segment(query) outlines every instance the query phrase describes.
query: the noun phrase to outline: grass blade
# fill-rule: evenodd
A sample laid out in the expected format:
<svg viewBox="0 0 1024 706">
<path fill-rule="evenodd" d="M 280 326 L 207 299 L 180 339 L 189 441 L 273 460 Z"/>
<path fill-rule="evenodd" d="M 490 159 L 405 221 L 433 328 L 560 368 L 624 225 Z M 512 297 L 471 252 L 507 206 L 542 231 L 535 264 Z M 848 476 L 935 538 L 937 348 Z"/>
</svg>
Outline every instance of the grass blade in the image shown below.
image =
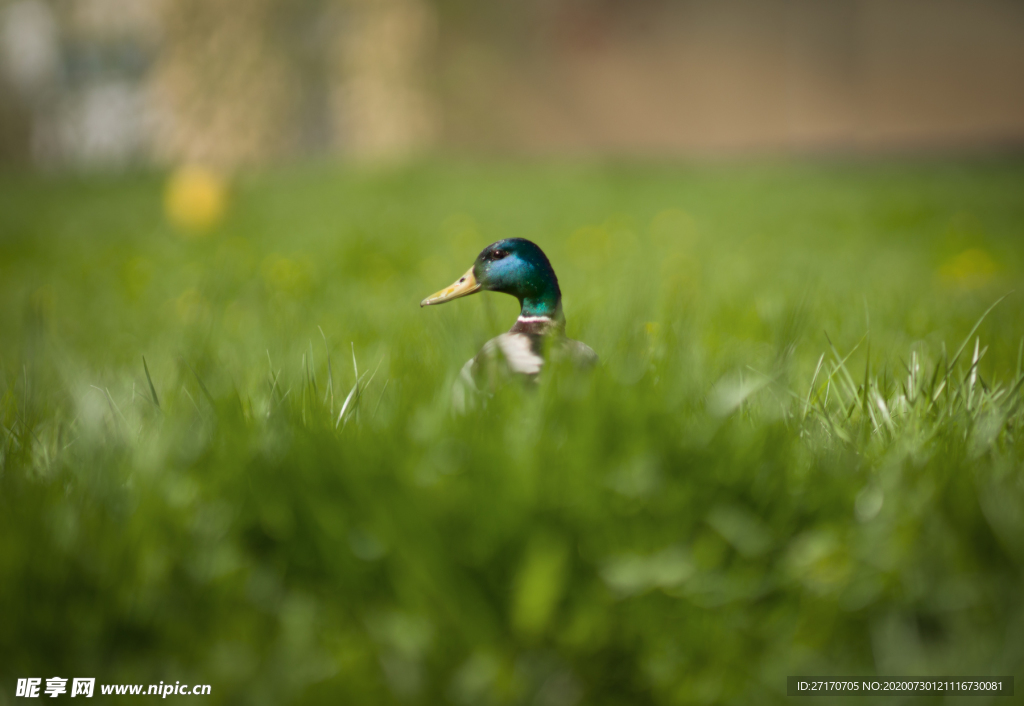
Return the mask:
<svg viewBox="0 0 1024 706">
<path fill-rule="evenodd" d="M 992 304 L 981 316 L 976 322 L 956 353 L 948 364 L 947 371 L 952 369 L 956 364 L 960 356 L 968 344 L 970 339 L 975 333 L 989 313 L 1000 303 L 1014 292 L 1011 291 L 1001 297 Z"/>
<path fill-rule="evenodd" d="M 142 357 L 146 377 L 152 397 L 152 401 L 159 411 L 161 408 L 160 404 L 150 373 L 144 354 Z"/>
<path fill-rule="evenodd" d="M 330 404 L 329 409 L 330 416 L 333 417 L 334 393 L 333 376 L 330 352 L 325 334 L 324 333 L 322 327 L 318 326 L 320 332 L 323 339 L 327 361 L 328 375 L 328 385 L 325 394 L 325 402 L 329 401 Z"/>
</svg>

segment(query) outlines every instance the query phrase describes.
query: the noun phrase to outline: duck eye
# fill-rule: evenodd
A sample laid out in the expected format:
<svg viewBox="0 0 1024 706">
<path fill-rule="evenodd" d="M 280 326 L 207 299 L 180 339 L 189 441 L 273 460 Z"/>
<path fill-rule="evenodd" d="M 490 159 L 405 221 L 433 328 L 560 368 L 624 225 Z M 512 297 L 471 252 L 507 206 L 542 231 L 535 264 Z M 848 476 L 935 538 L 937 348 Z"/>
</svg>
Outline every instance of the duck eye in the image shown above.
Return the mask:
<svg viewBox="0 0 1024 706">
<path fill-rule="evenodd" d="M 491 253 L 491 259 L 496 261 L 504 258 L 508 256 L 508 252 L 503 250 L 496 250 Z"/>
</svg>

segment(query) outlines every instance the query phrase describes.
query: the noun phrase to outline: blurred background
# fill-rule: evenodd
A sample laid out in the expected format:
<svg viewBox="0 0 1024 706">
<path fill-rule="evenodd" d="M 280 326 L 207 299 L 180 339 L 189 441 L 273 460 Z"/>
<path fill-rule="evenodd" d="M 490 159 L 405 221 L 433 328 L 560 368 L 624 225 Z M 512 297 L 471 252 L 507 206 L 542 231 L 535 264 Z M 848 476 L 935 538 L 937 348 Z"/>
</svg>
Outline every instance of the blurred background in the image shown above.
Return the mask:
<svg viewBox="0 0 1024 706">
<path fill-rule="evenodd" d="M 359 161 L 395 161 L 438 152 L 478 155 L 673 157 L 792 153 L 869 153 L 1006 150 L 1024 144 L 1024 3 L 1014 0 L 730 0 L 712 3 L 683 0 L 498 0 L 486 3 L 451 0 L 0 0 L 0 164 L 52 169 L 200 163 L 220 169 L 331 155 Z"/>
<path fill-rule="evenodd" d="M 213 684 L 208 704 L 455 704 L 462 706 L 782 705 L 787 675 L 1011 675 L 1024 676 L 1024 0 L 489 0 L 0 0 L 0 608 L 0 678 L 0 706 L 14 705 L 18 678 L 93 677 L 101 684 Z M 541 244 L 559 274 L 570 336 L 592 345 L 603 361 L 590 377 L 548 376 L 535 391 L 509 385 L 468 415 L 452 415 L 450 389 L 463 363 L 516 318 L 516 300 L 490 293 L 423 310 L 420 299 L 457 278 L 486 243 L 519 235 Z"/>
</svg>

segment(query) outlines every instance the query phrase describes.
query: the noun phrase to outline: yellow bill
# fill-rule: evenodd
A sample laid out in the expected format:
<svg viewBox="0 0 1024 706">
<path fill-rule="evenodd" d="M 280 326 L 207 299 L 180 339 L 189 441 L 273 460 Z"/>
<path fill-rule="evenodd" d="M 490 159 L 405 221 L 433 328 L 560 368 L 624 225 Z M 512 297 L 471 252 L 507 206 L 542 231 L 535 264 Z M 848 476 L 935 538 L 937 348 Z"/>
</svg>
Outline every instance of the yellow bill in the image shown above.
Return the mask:
<svg viewBox="0 0 1024 706">
<path fill-rule="evenodd" d="M 433 294 L 421 301 L 421 307 L 442 303 L 474 293 L 481 288 L 474 275 L 472 266 L 461 278 L 448 287 Z"/>
</svg>

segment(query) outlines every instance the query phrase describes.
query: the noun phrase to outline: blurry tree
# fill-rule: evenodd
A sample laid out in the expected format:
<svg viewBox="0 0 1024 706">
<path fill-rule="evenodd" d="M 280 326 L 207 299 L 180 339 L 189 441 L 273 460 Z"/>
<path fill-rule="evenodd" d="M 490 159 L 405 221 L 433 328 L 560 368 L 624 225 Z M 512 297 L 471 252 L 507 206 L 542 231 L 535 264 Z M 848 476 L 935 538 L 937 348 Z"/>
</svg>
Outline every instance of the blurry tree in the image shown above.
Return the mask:
<svg viewBox="0 0 1024 706">
<path fill-rule="evenodd" d="M 30 156 L 29 151 L 31 123 L 31 119 L 28 113 L 17 99 L 14 88 L 0 76 L 0 164 L 9 163 L 25 164 Z"/>
<path fill-rule="evenodd" d="M 175 0 L 164 3 L 164 45 L 152 80 L 159 119 L 154 142 L 161 157 L 175 161 L 200 161 L 220 166 L 264 161 L 299 151 L 322 153 L 325 148 L 367 159 L 403 157 L 428 145 L 433 134 L 433 113 L 425 87 L 425 57 L 430 50 L 433 22 L 429 7 L 420 0 L 333 0 L 291 3 L 280 0 Z"/>
<path fill-rule="evenodd" d="M 337 44 L 334 59 L 337 69 L 337 78 L 331 97 L 336 139 L 348 147 L 352 154 L 361 158 L 384 159 L 396 158 L 420 151 L 433 141 L 436 130 L 436 112 L 427 86 L 428 72 L 426 61 L 432 52 L 435 33 L 435 20 L 432 7 L 422 0 L 353 0 L 349 4 L 351 22 L 346 33 Z"/>
<path fill-rule="evenodd" d="M 290 138 L 289 121 L 296 98 L 286 48 L 276 41 L 274 14 L 279 4 L 276 0 L 174 0 L 162 4 L 163 45 L 151 81 L 157 118 L 153 143 L 158 157 L 173 161 L 197 161 L 225 167 L 262 160 L 286 153 Z"/>
<path fill-rule="evenodd" d="M 58 49 L 57 22 L 49 5 L 41 0 L 20 0 L 13 2 L 0 2 L 0 162 L 24 162 L 31 156 L 34 148 L 38 149 L 44 141 L 40 127 L 53 103 L 55 86 L 58 75 Z"/>
</svg>

